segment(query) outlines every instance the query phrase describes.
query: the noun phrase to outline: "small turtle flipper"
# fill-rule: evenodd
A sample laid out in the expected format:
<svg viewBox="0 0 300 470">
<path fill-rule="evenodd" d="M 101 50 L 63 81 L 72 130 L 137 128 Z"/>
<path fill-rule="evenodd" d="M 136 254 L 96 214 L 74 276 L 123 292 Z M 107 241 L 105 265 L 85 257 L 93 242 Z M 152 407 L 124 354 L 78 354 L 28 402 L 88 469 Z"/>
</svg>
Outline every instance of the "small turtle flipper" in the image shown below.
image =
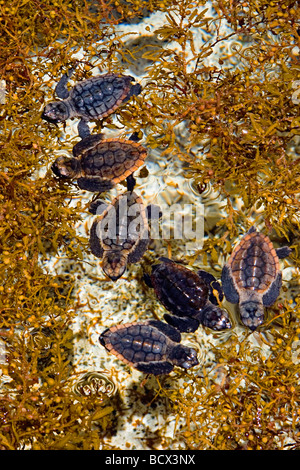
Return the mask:
<svg viewBox="0 0 300 470">
<path fill-rule="evenodd" d="M 90 235 L 89 242 L 91 251 L 93 255 L 99 258 L 102 258 L 103 256 L 104 251 L 102 247 L 101 246 L 97 232 L 97 229 L 98 223 L 96 220 L 92 225 L 91 229 L 90 230 Z"/>
<path fill-rule="evenodd" d="M 72 67 L 67 73 L 63 75 L 57 84 L 55 88 L 55 92 L 57 96 L 61 99 L 67 99 L 69 96 L 69 92 L 67 88 L 67 84 L 72 75 L 74 71 L 74 70 Z"/>
<path fill-rule="evenodd" d="M 145 283 L 149 288 L 153 288 L 153 284 L 151 280 L 151 276 L 149 274 L 145 273 L 144 272 L 143 279 Z"/>
<path fill-rule="evenodd" d="M 169 374 L 174 368 L 174 367 L 171 363 L 167 361 L 163 361 L 159 362 L 151 361 L 153 362 L 141 362 L 137 364 L 134 365 L 136 369 L 143 373 L 157 375 Z"/>
<path fill-rule="evenodd" d="M 290 247 L 286 246 L 279 248 L 276 249 L 276 253 L 279 259 L 287 258 L 292 251 L 292 249 Z"/>
<path fill-rule="evenodd" d="M 99 199 L 96 200 L 91 202 L 90 206 L 89 207 L 89 212 L 92 214 L 96 215 L 100 215 L 107 209 L 109 205 L 105 202 Z"/>
<path fill-rule="evenodd" d="M 180 343 L 181 339 L 181 335 L 179 331 L 175 328 L 174 327 L 163 322 L 159 320 L 150 320 L 146 323 L 156 328 L 171 339 L 173 341 L 177 343 Z"/>
<path fill-rule="evenodd" d="M 80 189 L 81 189 L 93 192 L 105 192 L 115 187 L 115 183 L 113 181 L 109 180 L 104 180 L 103 178 L 94 176 L 92 177 L 82 177 L 77 179 L 77 183 Z"/>
<path fill-rule="evenodd" d="M 136 132 L 133 132 L 129 138 L 129 140 L 136 142 L 139 142 L 137 141 L 141 140 L 142 136 L 142 132 L 140 131 L 141 132 L 134 131 Z"/>
<path fill-rule="evenodd" d="M 173 315 L 168 314 L 164 314 L 164 318 L 167 323 L 181 332 L 189 332 L 189 333 L 193 332 L 197 330 L 200 324 L 198 320 L 196 318 L 186 317 L 180 317 Z"/>
<path fill-rule="evenodd" d="M 222 286 L 226 299 L 230 302 L 234 304 L 240 303 L 239 302 L 239 295 L 234 285 L 232 277 L 229 270 L 228 266 L 225 265 L 222 270 L 222 277 L 221 275 Z"/>
<path fill-rule="evenodd" d="M 253 226 L 248 230 L 247 234 L 254 233 L 252 232 L 257 232 L 257 230 L 255 226 Z"/>
<path fill-rule="evenodd" d="M 162 216 L 162 212 L 160 206 L 153 204 L 149 204 L 146 208 L 146 212 L 148 220 L 159 220 Z"/>
<path fill-rule="evenodd" d="M 271 285 L 268 291 L 264 294 L 262 298 L 264 306 L 268 307 L 274 304 L 274 303 L 278 297 L 279 296 L 282 283 L 282 274 L 280 271 L 277 275 L 275 280 Z"/>
<path fill-rule="evenodd" d="M 133 174 L 129 175 L 126 179 L 127 185 L 127 191 L 133 192 L 136 182 L 135 177 L 134 179 Z"/>
<path fill-rule="evenodd" d="M 74 145 L 72 152 L 75 158 L 79 157 L 82 153 L 83 153 L 94 148 L 97 144 L 103 140 L 104 136 L 104 134 L 92 134 L 94 135 L 89 135 Z"/>
<path fill-rule="evenodd" d="M 131 263 L 135 263 L 139 261 L 142 257 L 147 249 L 149 244 L 149 240 L 148 238 L 146 239 L 141 238 L 134 248 L 128 255 L 128 262 Z"/>
<path fill-rule="evenodd" d="M 133 95 L 137 95 L 136 96 L 140 94 L 142 90 L 142 86 L 138 83 L 132 85 L 129 92 L 127 96 L 123 101 L 123 103 L 126 103 Z"/>
<path fill-rule="evenodd" d="M 81 119 L 78 124 L 78 128 L 77 126 L 79 136 L 83 139 L 89 136 L 90 136 L 91 132 L 90 133 L 90 128 L 86 120 L 82 119 Z"/>
</svg>

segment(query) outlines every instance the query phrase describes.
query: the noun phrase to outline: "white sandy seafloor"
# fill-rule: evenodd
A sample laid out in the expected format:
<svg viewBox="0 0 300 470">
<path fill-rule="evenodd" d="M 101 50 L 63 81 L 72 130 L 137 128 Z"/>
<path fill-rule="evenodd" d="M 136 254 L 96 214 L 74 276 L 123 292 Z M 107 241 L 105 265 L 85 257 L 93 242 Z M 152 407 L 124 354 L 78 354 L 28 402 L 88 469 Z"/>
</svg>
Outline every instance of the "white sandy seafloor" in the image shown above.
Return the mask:
<svg viewBox="0 0 300 470">
<path fill-rule="evenodd" d="M 74 345 L 74 362 L 78 373 L 98 371 L 106 373 L 109 377 L 113 376 L 122 401 L 122 413 L 117 416 L 117 430 L 115 434 L 106 438 L 106 444 L 118 449 L 162 449 L 181 448 L 180 443 L 176 441 L 176 432 L 185 421 L 178 421 L 167 400 L 157 397 L 155 392 L 159 387 L 157 379 L 151 376 L 143 385 L 145 375 L 129 367 L 108 352 L 99 344 L 98 337 L 104 329 L 115 324 L 158 318 L 162 319 L 165 310 L 156 299 L 154 293 L 142 281 L 143 271 L 150 271 L 151 264 L 161 256 L 169 256 L 168 241 L 159 239 L 153 241 L 140 264 L 130 265 L 124 276 L 116 282 L 107 281 L 100 267 L 100 261 L 87 251 L 83 262 L 79 263 L 63 258 L 51 258 L 45 267 L 56 274 L 68 274 L 76 279 L 74 294 L 76 301 L 76 312 L 73 329 L 76 334 Z M 227 216 L 222 211 L 222 202 L 212 188 L 208 187 L 201 196 L 193 190 L 191 183 L 182 176 L 181 162 L 175 158 L 161 155 L 158 148 L 154 151 L 150 150 L 145 165 L 149 173 L 148 177 L 141 178 L 136 174 L 137 184 L 135 191 L 141 196 L 146 204 L 151 203 L 158 204 L 163 211 L 162 227 L 168 228 L 168 207 L 177 202 L 182 207 L 186 204 L 190 204 L 199 210 L 198 215 L 204 213 L 206 233 L 213 229 L 220 218 Z M 232 333 L 227 331 L 216 334 L 200 327 L 194 334 L 182 334 L 182 343 L 196 348 L 199 352 L 199 366 L 193 369 L 193 374 L 201 376 L 203 364 L 216 380 L 220 379 L 213 369 L 217 366 L 209 344 L 217 345 Z M 119 25 L 120 33 L 132 33 L 127 41 L 135 44 L 152 43 L 158 40 L 152 32 L 164 23 L 164 13 L 156 13 L 143 19 L 137 24 Z M 141 57 L 129 68 L 128 73 L 134 76 L 143 85 L 145 74 L 144 67 L 148 64 Z M 185 243 L 180 240 L 171 243 L 171 256 L 178 260 L 184 260 L 187 253 Z M 87 213 L 77 228 L 79 234 L 87 237 L 94 217 Z M 105 199 L 109 201 L 125 189 L 123 185 L 119 186 L 105 195 Z M 71 121 L 65 131 L 70 135 L 77 135 L 77 121 Z M 158 379 L 165 385 L 173 386 L 172 372 L 168 377 Z M 92 193 L 81 192 L 77 195 L 86 202 L 92 198 Z M 245 329 L 235 324 L 235 333 L 245 337 Z M 179 140 L 185 139 L 185 129 L 182 127 L 177 130 Z M 206 37 L 197 36 L 196 46 L 200 47 Z M 206 59 L 211 63 L 217 62 L 218 56 L 216 49 L 216 55 Z M 257 346 L 258 335 L 253 333 L 253 347 Z M 193 267 L 203 267 L 199 258 L 194 263 Z M 233 312 L 233 306 L 224 302 L 224 306 Z M 284 270 L 284 278 L 290 276 L 289 270 Z M 259 342 L 262 347 L 267 348 L 263 342 Z M 228 40 L 227 47 L 232 46 Z M 106 135 L 112 135 L 105 130 Z M 206 15 L 211 16 L 209 10 Z"/>
</svg>

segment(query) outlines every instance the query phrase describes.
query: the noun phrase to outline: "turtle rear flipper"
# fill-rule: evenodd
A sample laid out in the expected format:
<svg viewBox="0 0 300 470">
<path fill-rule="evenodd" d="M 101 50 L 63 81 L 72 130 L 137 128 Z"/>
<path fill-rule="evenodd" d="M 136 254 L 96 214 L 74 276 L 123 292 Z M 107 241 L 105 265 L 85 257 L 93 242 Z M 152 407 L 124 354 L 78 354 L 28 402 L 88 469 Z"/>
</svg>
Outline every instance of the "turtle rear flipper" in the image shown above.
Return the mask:
<svg viewBox="0 0 300 470">
<path fill-rule="evenodd" d="M 79 136 L 83 139 L 89 137 L 91 133 L 90 130 L 90 128 L 87 121 L 85 119 L 81 119 L 79 123 L 77 128 Z"/>
<path fill-rule="evenodd" d="M 92 177 L 82 177 L 77 179 L 77 183 L 80 189 L 81 189 L 93 192 L 105 192 L 115 187 L 115 183 L 114 182 L 110 180 L 106 180 L 100 177 L 94 176 Z"/>
</svg>

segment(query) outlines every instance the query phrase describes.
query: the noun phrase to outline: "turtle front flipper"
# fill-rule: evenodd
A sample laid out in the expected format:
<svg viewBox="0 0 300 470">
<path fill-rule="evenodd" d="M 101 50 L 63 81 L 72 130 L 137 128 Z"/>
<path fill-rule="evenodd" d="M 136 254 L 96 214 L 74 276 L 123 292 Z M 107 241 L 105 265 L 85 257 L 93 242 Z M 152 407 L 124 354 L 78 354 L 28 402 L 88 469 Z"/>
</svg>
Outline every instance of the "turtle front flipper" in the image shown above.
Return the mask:
<svg viewBox="0 0 300 470">
<path fill-rule="evenodd" d="M 179 331 L 172 326 L 165 323 L 159 320 L 148 320 L 147 324 L 152 326 L 159 330 L 160 331 L 173 341 L 177 343 L 180 343 L 181 339 L 181 335 Z"/>
<path fill-rule="evenodd" d="M 135 247 L 128 255 L 128 262 L 133 264 L 138 262 L 142 257 L 147 249 L 149 244 L 149 239 L 147 238 L 143 239 L 142 237 L 138 242 Z"/>
<path fill-rule="evenodd" d="M 90 128 L 87 121 L 83 119 L 81 119 L 78 124 L 78 126 L 77 128 L 79 136 L 83 139 L 84 139 L 90 136 Z"/>
<path fill-rule="evenodd" d="M 153 288 L 153 284 L 151 280 L 151 276 L 147 273 L 144 273 L 143 278 L 143 279 L 145 283 L 149 288 Z"/>
<path fill-rule="evenodd" d="M 290 247 L 286 246 L 284 246 L 276 249 L 276 253 L 279 259 L 287 258 L 292 251 L 292 249 Z"/>
<path fill-rule="evenodd" d="M 103 256 L 104 251 L 100 243 L 99 237 L 97 233 L 98 222 L 96 220 L 92 225 L 91 229 L 90 230 L 90 234 L 89 243 L 91 251 L 93 255 L 99 258 L 102 258 Z"/>
<path fill-rule="evenodd" d="M 135 368 L 141 372 L 148 374 L 158 375 L 169 374 L 174 368 L 174 367 L 171 363 L 167 361 L 163 361 L 159 362 L 151 361 L 153 362 L 142 362 L 135 364 L 134 365 Z"/>
<path fill-rule="evenodd" d="M 123 103 L 125 103 L 134 95 L 136 96 L 140 94 L 142 90 L 142 86 L 138 83 L 132 85 L 126 98 L 124 98 Z"/>
<path fill-rule="evenodd" d="M 74 70 L 72 67 L 67 73 L 63 75 L 57 84 L 55 88 L 55 92 L 57 96 L 61 99 L 67 99 L 69 96 L 69 92 L 67 88 L 67 84 L 72 75 L 74 71 Z"/>
<path fill-rule="evenodd" d="M 108 207 L 109 205 L 104 201 L 100 199 L 96 199 L 95 201 L 92 201 L 88 209 L 91 214 L 98 215 L 102 214 Z"/>
<path fill-rule="evenodd" d="M 173 315 L 168 314 L 164 314 L 164 318 L 167 323 L 172 326 L 176 328 L 178 331 L 183 332 L 189 332 L 189 333 L 193 332 L 197 330 L 200 324 L 198 320 L 196 318 L 186 317 L 180 317 Z"/>
<path fill-rule="evenodd" d="M 94 135 L 89 135 L 83 138 L 82 139 L 82 140 L 75 144 L 72 150 L 73 155 L 77 158 L 78 157 L 85 152 L 86 152 L 94 148 L 97 144 L 103 140 L 104 136 L 104 134 L 92 134 Z"/>
<path fill-rule="evenodd" d="M 157 220 L 161 219 L 162 215 L 162 212 L 160 206 L 154 204 L 150 204 L 146 207 L 146 211 L 147 217 L 149 220 Z"/>
<path fill-rule="evenodd" d="M 268 307 L 274 304 L 280 293 L 280 291 L 282 283 L 282 275 L 280 271 L 277 275 L 275 280 L 271 285 L 268 291 L 264 294 L 262 298 L 263 304 L 264 306 Z"/>
<path fill-rule="evenodd" d="M 105 192 L 115 187 L 115 183 L 114 182 L 110 180 L 106 180 L 100 177 L 94 176 L 90 177 L 82 177 L 77 179 L 77 183 L 80 189 L 81 189 L 93 192 Z"/>
<path fill-rule="evenodd" d="M 230 273 L 230 271 L 227 265 L 225 265 L 222 270 L 221 280 L 224 293 L 227 300 L 232 303 L 235 304 L 239 303 L 239 294 L 234 285 L 234 282 Z"/>
<path fill-rule="evenodd" d="M 136 184 L 136 181 L 134 177 L 133 178 L 133 174 L 129 175 L 126 179 L 127 185 L 127 191 L 133 192 L 134 188 Z"/>
</svg>

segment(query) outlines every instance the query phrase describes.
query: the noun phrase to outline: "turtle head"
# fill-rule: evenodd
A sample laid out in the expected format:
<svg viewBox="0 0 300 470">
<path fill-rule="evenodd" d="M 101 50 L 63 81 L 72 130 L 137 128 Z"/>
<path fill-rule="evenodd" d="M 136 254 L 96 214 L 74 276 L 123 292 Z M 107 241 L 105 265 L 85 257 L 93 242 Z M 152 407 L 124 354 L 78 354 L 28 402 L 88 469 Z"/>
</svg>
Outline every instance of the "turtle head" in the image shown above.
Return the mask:
<svg viewBox="0 0 300 470">
<path fill-rule="evenodd" d="M 225 329 L 229 329 L 232 327 L 230 319 L 228 314 L 226 310 L 214 305 L 208 301 L 206 307 L 202 311 L 202 324 L 207 327 L 211 329 L 216 331 L 220 331 Z"/>
<path fill-rule="evenodd" d="M 80 161 L 75 158 L 71 158 L 63 156 L 61 156 L 56 159 L 54 163 L 52 164 L 51 169 L 55 175 L 61 178 L 74 178 L 76 177 L 78 173 L 80 168 L 79 169 L 80 163 L 78 162 Z"/>
<path fill-rule="evenodd" d="M 127 263 L 127 257 L 121 254 L 120 250 L 110 250 L 105 252 L 103 259 L 102 268 L 104 272 L 111 280 L 115 281 L 119 279 L 124 273 L 126 269 Z"/>
<path fill-rule="evenodd" d="M 253 331 L 264 322 L 264 308 L 262 302 L 255 300 L 243 301 L 239 306 L 241 319 L 244 325 L 251 329 Z"/>
<path fill-rule="evenodd" d="M 169 359 L 171 360 L 173 364 L 183 368 L 188 369 L 199 364 L 197 357 L 197 354 L 196 350 L 186 346 L 179 344 L 175 346 L 174 346 L 171 351 L 169 355 Z"/>
<path fill-rule="evenodd" d="M 65 101 L 54 101 L 56 102 L 51 102 L 46 105 L 42 113 L 42 118 L 47 121 L 54 124 L 67 120 L 70 116 L 70 111 L 68 106 Z"/>
</svg>

